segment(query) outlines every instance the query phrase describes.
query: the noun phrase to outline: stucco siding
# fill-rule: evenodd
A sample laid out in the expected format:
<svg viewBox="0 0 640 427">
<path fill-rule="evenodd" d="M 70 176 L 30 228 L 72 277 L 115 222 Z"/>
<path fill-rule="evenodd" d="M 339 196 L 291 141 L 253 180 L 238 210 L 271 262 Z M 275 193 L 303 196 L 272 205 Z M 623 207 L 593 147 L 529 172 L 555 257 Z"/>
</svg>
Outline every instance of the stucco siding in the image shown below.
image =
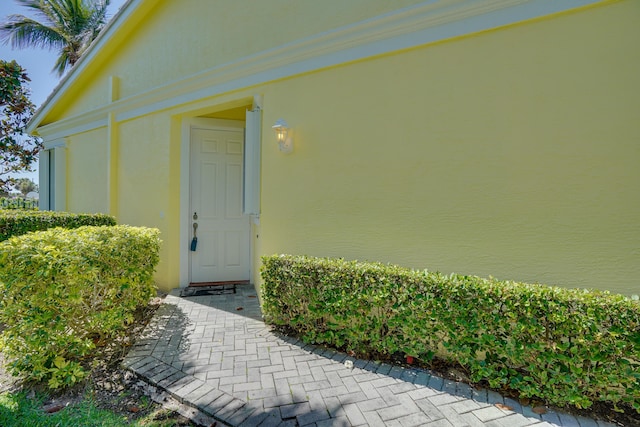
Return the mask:
<svg viewBox="0 0 640 427">
<path fill-rule="evenodd" d="M 220 65 L 323 32 L 417 3 L 423 0 L 350 0 L 346 2 L 341 0 L 281 0 L 259 1 L 211 0 L 182 0 L 178 1 L 160 1 L 146 17 L 137 23 L 117 47 L 111 46 L 108 61 L 97 65 L 90 74 L 90 78 L 77 84 L 78 96 L 70 97 L 66 107 L 57 109 L 49 118 L 55 120 L 65 116 L 72 116 L 102 106 L 108 102 L 109 76 L 115 76 L 119 79 L 118 98 L 126 98 Z M 450 4 L 460 0 L 448 0 Z"/>
<path fill-rule="evenodd" d="M 404 0 L 392 3 L 379 0 L 354 0 L 347 2 L 336 0 L 318 2 L 313 0 L 293 1 L 288 0 L 241 2 L 230 0 L 190 0 L 177 2 L 162 2 L 149 18 L 145 32 L 136 34 L 124 48 L 120 58 L 113 63 L 116 70 L 127 70 L 122 73 L 121 95 L 125 97 L 165 83 L 302 38 L 399 8 L 405 5 L 419 2 L 419 0 Z M 166 28 L 179 28 L 181 31 L 167 31 Z M 314 17 L 308 20 L 301 17 Z"/>
<path fill-rule="evenodd" d="M 160 229 L 163 242 L 161 249 L 161 261 L 156 270 L 156 275 L 159 286 L 166 289 L 171 281 L 177 281 L 177 273 L 172 271 L 170 259 L 173 253 L 170 246 L 179 243 L 172 238 L 171 218 L 176 224 L 177 218 L 171 216 L 172 209 L 170 203 L 177 194 L 171 194 L 170 160 L 171 138 L 171 119 L 165 115 L 159 114 L 125 122 L 119 125 L 118 190 L 118 222 L 124 224 L 153 227 Z"/>
<path fill-rule="evenodd" d="M 108 76 L 104 76 L 101 72 L 97 72 L 89 81 L 83 79 L 75 84 L 68 92 L 66 102 L 57 106 L 49 115 L 45 123 L 53 123 L 59 120 L 79 115 L 85 113 L 108 103 L 109 99 L 108 84 Z"/>
<path fill-rule="evenodd" d="M 567 286 L 596 287 L 630 295 L 640 293 L 640 145 L 640 53 L 635 42 L 640 39 L 640 1 L 615 1 L 479 33 L 285 77 L 271 78 L 223 91 L 219 76 L 210 77 L 218 93 L 196 85 L 188 76 L 283 43 L 417 2 L 352 1 L 255 2 L 249 10 L 244 2 L 192 0 L 184 2 L 162 2 L 108 50 L 96 67 L 79 77 L 75 101 L 64 97 L 51 110 L 43 124 L 64 120 L 47 128 L 53 140 L 65 133 L 65 126 L 80 128 L 106 122 L 109 127 L 68 137 L 68 207 L 110 208 L 120 223 L 160 228 L 163 242 L 156 278 L 162 290 L 185 284 L 188 267 L 188 133 L 184 126 L 194 117 L 238 117 L 255 96 L 262 100 L 261 216 L 252 223 L 253 281 L 259 282 L 260 256 L 278 253 L 304 254 L 396 263 L 409 267 Z M 295 146 L 290 155 L 279 152 L 271 127 L 280 117 L 290 124 Z M 107 148 L 111 147 L 111 173 L 105 193 L 111 195 L 109 206 L 98 206 L 91 179 L 107 178 Z M 109 92 L 109 76 L 118 77 L 116 90 Z M 155 98 L 135 95 L 158 89 Z M 81 116 L 93 108 L 105 108 L 98 114 Z"/>
<path fill-rule="evenodd" d="M 108 213 L 107 180 L 107 165 L 105 161 L 107 154 L 107 132 L 105 128 L 100 128 L 95 130 L 72 136 L 68 138 L 66 151 L 67 173 L 67 203 L 66 210 L 78 213 Z"/>
<path fill-rule="evenodd" d="M 640 34 L 637 24 L 638 3 L 628 2 L 586 10 L 380 58 L 280 82 L 265 89 L 265 121 L 268 125 L 281 115 L 293 126 L 296 142 L 295 153 L 286 157 L 270 146 L 264 149 L 262 245 L 263 253 L 299 253 L 393 262 L 411 267 L 569 286 L 599 287 L 628 294 L 640 292 L 640 199 L 639 192 L 640 89 L 636 77 L 640 72 L 640 55 L 634 45 Z"/>
</svg>

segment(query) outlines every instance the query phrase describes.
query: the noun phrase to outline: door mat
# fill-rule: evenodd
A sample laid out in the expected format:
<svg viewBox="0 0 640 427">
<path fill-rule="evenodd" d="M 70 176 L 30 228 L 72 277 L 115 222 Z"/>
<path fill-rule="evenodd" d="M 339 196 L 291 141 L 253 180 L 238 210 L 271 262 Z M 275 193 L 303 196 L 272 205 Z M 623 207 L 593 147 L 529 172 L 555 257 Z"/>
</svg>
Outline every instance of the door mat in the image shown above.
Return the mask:
<svg viewBox="0 0 640 427">
<path fill-rule="evenodd" d="M 195 287 L 188 287 L 183 289 L 180 293 L 180 297 L 191 297 L 209 295 L 213 295 L 236 294 L 236 284 L 224 284 L 222 285 L 201 286 Z"/>
</svg>

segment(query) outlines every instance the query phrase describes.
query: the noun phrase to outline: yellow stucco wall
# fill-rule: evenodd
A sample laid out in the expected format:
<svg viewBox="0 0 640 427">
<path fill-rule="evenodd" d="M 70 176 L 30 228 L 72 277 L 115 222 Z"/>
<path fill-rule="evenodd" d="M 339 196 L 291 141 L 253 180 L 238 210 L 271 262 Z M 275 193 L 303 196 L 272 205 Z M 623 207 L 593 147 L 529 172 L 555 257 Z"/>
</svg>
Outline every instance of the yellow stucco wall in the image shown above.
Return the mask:
<svg viewBox="0 0 640 427">
<path fill-rule="evenodd" d="M 163 242 L 160 255 L 161 261 L 156 270 L 157 285 L 166 290 L 178 285 L 178 271 L 174 261 L 177 256 L 177 241 L 174 228 L 178 226 L 177 210 L 173 204 L 179 205 L 179 196 L 176 192 L 176 185 L 175 181 L 179 181 L 179 175 L 171 177 L 172 170 L 169 165 L 169 160 L 173 155 L 179 162 L 179 153 L 172 153 L 172 119 L 164 114 L 146 116 L 122 123 L 118 127 L 119 138 L 118 175 L 118 208 L 117 217 L 119 223 L 140 226 L 154 227 L 160 229 Z"/>
<path fill-rule="evenodd" d="M 118 46 L 109 46 L 110 54 L 104 57 L 110 61 L 96 63 L 91 71 L 85 73 L 86 78 L 74 85 L 74 97 L 65 107 L 52 112 L 50 119 L 55 120 L 66 115 L 72 115 L 96 108 L 108 102 L 109 76 L 117 76 L 120 80 L 117 97 L 125 98 L 219 65 L 303 38 L 417 3 L 423 0 L 396 0 L 392 2 L 384 0 L 276 0 L 247 2 L 232 0 L 191 0 L 187 1 L 159 1 L 150 13 L 138 19 Z"/>
<path fill-rule="evenodd" d="M 109 213 L 107 194 L 107 165 L 105 161 L 107 154 L 107 132 L 105 128 L 101 128 L 75 135 L 69 138 L 66 143 L 67 147 L 66 152 L 67 173 L 66 210 L 78 213 Z"/>
<path fill-rule="evenodd" d="M 180 285 L 180 251 L 184 249 L 180 231 L 181 129 L 183 117 L 207 115 L 232 102 L 263 94 L 262 211 L 259 225 L 253 225 L 253 274 L 257 278 L 260 256 L 281 252 L 398 263 L 410 267 L 571 286 L 598 287 L 627 294 L 640 293 L 640 167 L 640 113 L 640 53 L 634 44 L 640 37 L 640 2 L 627 0 L 319 71 L 210 98 L 117 123 L 117 214 L 119 223 L 157 227 L 162 231 L 162 258 L 156 277 L 163 290 Z M 286 32 L 302 36 L 399 7 L 395 2 L 333 2 L 334 11 L 323 2 L 301 1 L 298 7 L 317 9 L 317 22 L 271 31 L 265 39 L 253 40 L 229 19 L 212 28 L 203 25 L 210 17 L 203 13 L 190 14 L 196 22 L 186 26 L 184 34 L 171 41 L 165 28 L 178 19 L 166 3 L 144 23 L 153 25 L 140 40 L 119 46 L 112 59 L 79 85 L 88 91 L 75 101 L 67 100 L 52 110 L 45 123 L 80 113 L 106 102 L 108 75 L 121 76 L 120 94 L 126 97 L 208 67 L 286 40 Z M 107 133 L 102 130 L 69 138 L 69 174 L 80 173 L 81 159 L 106 149 Z M 287 156 L 278 151 L 270 126 L 281 116 L 292 126 L 296 150 Z M 84 195 L 91 191 L 78 179 L 69 188 L 69 205 L 84 211 Z M 239 48 L 215 48 L 215 33 L 226 25 Z M 203 50 L 208 45 L 217 55 L 192 55 L 181 45 L 188 38 Z M 240 1 L 224 6 L 247 19 L 251 18 Z M 187 4 L 186 8 L 209 4 L 204 0 Z M 171 52 L 170 59 L 157 53 L 162 49 Z"/>
<path fill-rule="evenodd" d="M 626 2 L 570 14 L 380 58 L 280 82 L 265 88 L 265 125 L 282 116 L 295 128 L 295 153 L 282 156 L 267 139 L 263 155 L 262 252 L 267 253 L 292 253 L 386 261 L 417 268 L 571 286 L 599 287 L 628 294 L 640 292 L 640 120 L 640 52 L 634 46 L 639 37 L 639 2 Z"/>
</svg>

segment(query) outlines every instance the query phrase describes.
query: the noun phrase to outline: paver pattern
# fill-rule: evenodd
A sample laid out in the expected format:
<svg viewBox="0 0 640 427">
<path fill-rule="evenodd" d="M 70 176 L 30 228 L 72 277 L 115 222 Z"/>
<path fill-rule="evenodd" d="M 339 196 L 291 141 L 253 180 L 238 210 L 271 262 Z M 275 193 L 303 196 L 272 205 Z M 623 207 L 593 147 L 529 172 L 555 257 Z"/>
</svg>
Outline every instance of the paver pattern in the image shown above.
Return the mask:
<svg viewBox="0 0 640 427">
<path fill-rule="evenodd" d="M 191 406 L 216 419 L 220 425 L 245 426 L 444 426 L 481 426 L 510 427 L 531 426 L 604 427 L 612 424 L 550 410 L 543 414 L 537 414 L 529 407 L 488 390 L 477 390 L 464 383 L 451 381 L 421 369 L 411 369 L 378 362 L 356 359 L 342 353 L 306 344 L 294 338 L 279 335 L 261 320 L 261 312 L 254 288 L 250 285 L 238 285 L 236 294 L 197 296 L 180 299 L 177 289 L 168 296 L 145 331 L 145 337 L 137 342 L 124 361 L 126 366 L 150 384 L 165 390 L 182 403 Z M 348 368 L 344 363 L 351 360 L 354 368 Z"/>
</svg>

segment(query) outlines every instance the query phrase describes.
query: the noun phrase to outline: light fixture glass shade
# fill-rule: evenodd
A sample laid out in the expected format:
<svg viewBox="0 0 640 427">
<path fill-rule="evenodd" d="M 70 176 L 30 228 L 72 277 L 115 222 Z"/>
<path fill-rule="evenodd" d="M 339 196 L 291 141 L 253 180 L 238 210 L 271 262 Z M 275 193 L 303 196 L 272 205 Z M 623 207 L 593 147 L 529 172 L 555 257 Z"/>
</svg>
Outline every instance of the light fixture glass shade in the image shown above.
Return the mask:
<svg viewBox="0 0 640 427">
<path fill-rule="evenodd" d="M 290 153 L 293 149 L 293 143 L 288 125 L 285 120 L 279 118 L 272 127 L 276 135 L 276 138 L 279 146 L 279 150 L 285 153 Z"/>
<path fill-rule="evenodd" d="M 277 141 L 280 143 L 286 141 L 288 130 L 288 126 L 286 122 L 282 119 L 278 119 L 274 125 L 272 127 L 276 135 Z"/>
</svg>

